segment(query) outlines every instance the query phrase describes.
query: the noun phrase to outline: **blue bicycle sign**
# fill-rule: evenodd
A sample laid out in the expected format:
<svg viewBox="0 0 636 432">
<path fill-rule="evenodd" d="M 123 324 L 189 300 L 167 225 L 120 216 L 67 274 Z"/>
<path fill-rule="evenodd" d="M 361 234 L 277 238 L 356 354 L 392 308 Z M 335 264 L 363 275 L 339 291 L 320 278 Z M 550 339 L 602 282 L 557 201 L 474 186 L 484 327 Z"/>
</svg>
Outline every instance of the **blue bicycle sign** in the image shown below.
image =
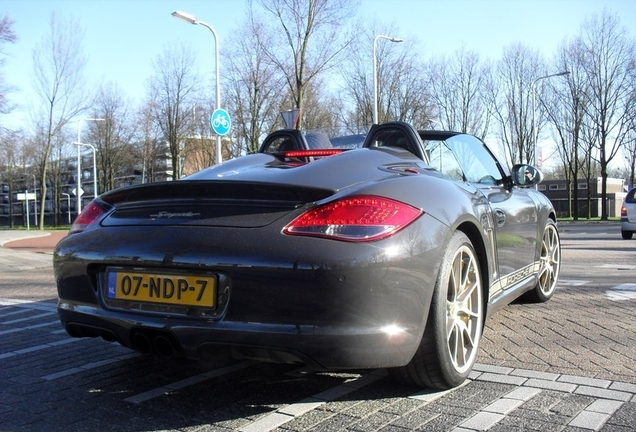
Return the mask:
<svg viewBox="0 0 636 432">
<path fill-rule="evenodd" d="M 222 136 L 227 134 L 231 127 L 231 120 L 229 114 L 225 110 L 221 109 L 216 109 L 212 114 L 210 120 L 211 127 L 214 132 L 218 135 Z"/>
</svg>

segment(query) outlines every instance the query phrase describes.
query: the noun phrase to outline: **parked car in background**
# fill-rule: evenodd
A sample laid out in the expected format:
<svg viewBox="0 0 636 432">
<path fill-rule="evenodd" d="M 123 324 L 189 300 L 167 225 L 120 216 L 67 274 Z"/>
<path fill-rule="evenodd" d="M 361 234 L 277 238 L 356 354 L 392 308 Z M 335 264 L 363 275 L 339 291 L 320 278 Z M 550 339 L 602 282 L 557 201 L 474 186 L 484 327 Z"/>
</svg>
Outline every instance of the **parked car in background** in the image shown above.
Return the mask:
<svg viewBox="0 0 636 432">
<path fill-rule="evenodd" d="M 179 181 L 139 185 L 110 191 L 95 199 L 78 217 L 67 236 L 56 248 L 54 262 L 60 320 L 71 337 L 103 337 L 144 353 L 195 358 L 211 356 L 224 349 L 236 356 L 291 363 L 302 362 L 326 370 L 388 368 L 396 378 L 417 386 L 447 388 L 461 385 L 473 368 L 487 317 L 522 295 L 535 302 L 549 301 L 556 287 L 561 258 L 555 211 L 548 199 L 534 188 L 543 179 L 539 170 L 527 164 L 505 167 L 478 137 L 454 132 L 418 131 L 404 122 L 374 125 L 366 135 L 335 139 L 289 130 L 274 131 L 263 142 L 258 153 L 223 162 Z"/>
<path fill-rule="evenodd" d="M 621 232 L 622 238 L 627 240 L 632 239 L 634 232 L 636 232 L 636 188 L 632 188 L 625 197 L 621 209 Z"/>
</svg>

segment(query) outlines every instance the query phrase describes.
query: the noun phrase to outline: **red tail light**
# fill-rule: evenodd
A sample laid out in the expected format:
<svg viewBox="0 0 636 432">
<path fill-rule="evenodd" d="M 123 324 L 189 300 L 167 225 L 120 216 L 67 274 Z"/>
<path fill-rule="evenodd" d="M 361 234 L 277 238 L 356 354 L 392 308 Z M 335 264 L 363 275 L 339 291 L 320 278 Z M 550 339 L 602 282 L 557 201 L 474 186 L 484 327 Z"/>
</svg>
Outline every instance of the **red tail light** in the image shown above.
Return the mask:
<svg viewBox="0 0 636 432">
<path fill-rule="evenodd" d="M 313 157 L 325 157 L 341 153 L 344 151 L 341 149 L 314 149 L 312 150 L 295 150 L 287 151 L 283 153 L 283 157 L 288 158 Z"/>
<path fill-rule="evenodd" d="M 299 235 L 320 237 L 355 242 L 373 241 L 391 236 L 417 219 L 424 212 L 407 204 L 384 197 L 374 196 L 356 196 L 342 199 L 311 209 L 301 215 L 284 228 L 283 233 L 290 235 Z"/>
<path fill-rule="evenodd" d="M 103 207 L 98 205 L 94 200 L 87 205 L 76 219 L 70 229 L 70 233 L 74 233 L 83 231 L 102 216 L 106 211 Z"/>
<path fill-rule="evenodd" d="M 621 209 L 621 217 L 627 217 L 627 208 L 624 206 L 622 206 Z"/>
</svg>

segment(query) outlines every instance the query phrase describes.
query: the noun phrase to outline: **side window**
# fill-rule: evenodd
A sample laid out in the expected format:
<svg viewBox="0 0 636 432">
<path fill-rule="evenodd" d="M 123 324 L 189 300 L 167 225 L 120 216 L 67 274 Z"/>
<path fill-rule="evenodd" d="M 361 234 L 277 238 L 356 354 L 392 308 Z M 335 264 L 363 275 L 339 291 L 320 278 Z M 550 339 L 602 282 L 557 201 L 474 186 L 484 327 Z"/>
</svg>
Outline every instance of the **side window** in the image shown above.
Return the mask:
<svg viewBox="0 0 636 432">
<path fill-rule="evenodd" d="M 628 203 L 636 203 L 636 188 L 632 189 L 628 192 L 628 193 L 625 200 Z"/>
<path fill-rule="evenodd" d="M 457 135 L 446 140 L 446 143 L 454 155 L 463 172 L 465 180 L 469 182 L 485 184 L 498 184 L 502 181 L 503 176 L 494 157 L 481 141 L 469 135 Z"/>
<path fill-rule="evenodd" d="M 431 166 L 452 179 L 460 181 L 464 181 L 464 175 L 458 161 L 446 142 L 442 141 L 427 141 L 425 144 L 425 149 L 430 161 Z"/>
</svg>

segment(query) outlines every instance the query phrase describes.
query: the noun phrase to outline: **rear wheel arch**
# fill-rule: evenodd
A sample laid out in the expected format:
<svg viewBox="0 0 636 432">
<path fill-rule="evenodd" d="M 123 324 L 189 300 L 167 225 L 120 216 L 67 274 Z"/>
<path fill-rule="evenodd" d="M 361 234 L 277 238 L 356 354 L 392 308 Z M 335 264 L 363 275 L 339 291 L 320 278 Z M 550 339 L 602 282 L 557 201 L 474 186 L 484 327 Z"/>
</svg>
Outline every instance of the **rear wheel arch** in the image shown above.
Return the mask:
<svg viewBox="0 0 636 432">
<path fill-rule="evenodd" d="M 488 278 L 482 276 L 485 263 L 485 252 L 484 243 L 477 227 L 469 223 L 460 229 L 452 230 L 441 262 L 429 313 L 426 319 L 426 326 L 418 349 L 408 364 L 402 367 L 389 369 L 393 376 L 403 382 L 420 387 L 427 387 L 445 389 L 460 385 L 468 376 L 474 364 L 485 322 L 486 298 L 484 283 Z"/>
<path fill-rule="evenodd" d="M 465 222 L 459 226 L 457 230 L 462 232 L 469 238 L 473 245 L 479 261 L 480 273 L 482 280 L 482 294 L 485 313 L 484 314 L 484 322 L 487 315 L 488 317 L 488 304 L 490 283 L 489 260 L 483 236 L 482 236 L 479 228 L 471 222 Z"/>
</svg>

